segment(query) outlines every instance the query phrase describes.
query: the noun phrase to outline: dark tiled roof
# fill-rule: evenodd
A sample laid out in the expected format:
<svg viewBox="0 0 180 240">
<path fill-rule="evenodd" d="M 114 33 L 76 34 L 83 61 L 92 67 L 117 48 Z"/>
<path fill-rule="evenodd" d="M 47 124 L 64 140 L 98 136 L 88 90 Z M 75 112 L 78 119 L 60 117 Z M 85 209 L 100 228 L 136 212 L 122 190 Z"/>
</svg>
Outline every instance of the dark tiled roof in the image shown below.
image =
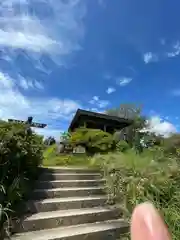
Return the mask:
<svg viewBox="0 0 180 240">
<path fill-rule="evenodd" d="M 70 122 L 69 130 L 74 129 L 74 127 L 78 120 L 80 116 L 88 116 L 95 119 L 97 118 L 105 120 L 109 120 L 113 121 L 117 123 L 127 123 L 129 126 L 132 122 L 132 120 L 118 117 L 114 116 L 111 116 L 106 114 L 93 112 L 81 109 L 78 109 L 71 123 Z"/>
</svg>

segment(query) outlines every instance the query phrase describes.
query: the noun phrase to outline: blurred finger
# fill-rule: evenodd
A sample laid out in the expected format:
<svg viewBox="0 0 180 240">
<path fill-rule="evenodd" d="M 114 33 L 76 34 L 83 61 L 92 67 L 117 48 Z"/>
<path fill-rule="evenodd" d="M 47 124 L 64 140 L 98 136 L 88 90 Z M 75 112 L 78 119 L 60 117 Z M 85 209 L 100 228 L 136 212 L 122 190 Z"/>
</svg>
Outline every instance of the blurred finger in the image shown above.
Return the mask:
<svg viewBox="0 0 180 240">
<path fill-rule="evenodd" d="M 170 240 L 171 238 L 167 228 L 164 222 L 160 216 L 157 211 L 151 203 L 144 203 L 139 205 L 134 209 L 134 210 L 131 221 L 131 239 L 134 240 Z"/>
</svg>

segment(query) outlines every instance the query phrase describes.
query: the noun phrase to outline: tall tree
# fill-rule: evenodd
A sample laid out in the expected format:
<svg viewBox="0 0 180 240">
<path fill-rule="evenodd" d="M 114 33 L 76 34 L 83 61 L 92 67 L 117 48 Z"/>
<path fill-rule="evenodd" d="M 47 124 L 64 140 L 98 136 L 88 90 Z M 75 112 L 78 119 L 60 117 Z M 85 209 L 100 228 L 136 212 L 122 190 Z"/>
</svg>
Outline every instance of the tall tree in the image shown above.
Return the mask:
<svg viewBox="0 0 180 240">
<path fill-rule="evenodd" d="M 123 129 L 120 134 L 122 135 L 122 131 L 126 136 L 126 138 L 128 142 L 132 145 L 133 145 L 137 138 L 137 134 L 140 134 L 140 130 L 144 128 L 146 125 L 146 119 L 143 115 L 142 117 L 142 107 L 134 104 L 127 103 L 125 104 L 121 104 L 118 108 L 110 109 L 106 111 L 106 114 L 113 116 L 117 116 L 122 118 L 134 120 L 132 125 L 128 127 Z"/>
</svg>

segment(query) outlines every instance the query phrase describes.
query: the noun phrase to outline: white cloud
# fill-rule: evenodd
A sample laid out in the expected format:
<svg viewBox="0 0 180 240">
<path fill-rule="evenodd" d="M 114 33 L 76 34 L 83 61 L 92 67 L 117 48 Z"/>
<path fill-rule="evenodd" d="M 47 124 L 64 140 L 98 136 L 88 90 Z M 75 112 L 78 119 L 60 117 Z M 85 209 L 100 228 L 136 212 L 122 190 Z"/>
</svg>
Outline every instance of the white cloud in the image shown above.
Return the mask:
<svg viewBox="0 0 180 240">
<path fill-rule="evenodd" d="M 106 90 L 107 94 L 110 94 L 116 91 L 116 89 L 112 87 L 110 87 Z"/>
<path fill-rule="evenodd" d="M 89 111 L 98 112 L 99 112 L 99 109 L 97 108 L 90 108 Z"/>
<path fill-rule="evenodd" d="M 107 107 L 109 105 L 109 101 L 105 100 L 99 100 L 101 99 L 97 96 L 93 96 L 92 100 L 89 101 L 89 103 L 96 106 L 97 107 L 102 109 L 103 108 Z"/>
<path fill-rule="evenodd" d="M 18 49 L 24 49 L 28 51 L 30 50 L 31 51 L 39 53 L 40 52 L 50 53 L 56 49 L 54 48 L 62 48 L 62 46 L 59 46 L 60 43 L 59 43 L 54 40 L 49 38 L 50 37 L 44 36 L 39 34 L 33 35 L 33 33 L 26 32 L 22 32 L 12 31 L 12 30 L 8 32 L 5 31 L 0 29 L 0 46 L 6 47 L 10 47 Z M 13 39 L 13 41 L 9 41 L 9 39 Z"/>
<path fill-rule="evenodd" d="M 41 84 L 43 83 L 41 83 L 36 80 L 28 79 L 27 77 L 27 79 L 22 76 L 19 75 L 18 79 L 18 83 L 17 84 L 22 88 L 25 90 L 33 89 L 42 90 L 44 89 L 43 85 Z"/>
<path fill-rule="evenodd" d="M 143 57 L 144 62 L 147 64 L 151 62 L 156 62 L 158 59 L 157 55 L 156 55 L 151 52 L 148 52 L 144 54 Z"/>
<path fill-rule="evenodd" d="M 18 54 L 27 55 L 30 59 L 38 62 L 45 55 L 58 64 L 64 64 L 64 57 L 74 51 L 81 49 L 79 42 L 84 34 L 84 30 L 82 22 L 83 18 L 85 15 L 85 6 L 83 1 L 79 0 L 68 0 L 70 1 L 59 0 L 55 5 L 53 0 L 38 0 L 34 1 L 24 0 L 4 0 L 0 5 L 0 46 L 3 51 L 3 60 L 15 60 Z M 43 16 L 41 15 L 43 10 Z M 18 50 L 24 50 L 22 51 L 16 51 Z"/>
<path fill-rule="evenodd" d="M 58 142 L 60 139 L 61 134 L 64 132 L 64 131 L 60 129 L 57 129 L 49 128 L 48 127 L 43 129 L 39 128 L 33 128 L 33 129 L 36 133 L 41 135 L 45 137 L 43 138 L 49 138 L 47 137 L 53 136 Z"/>
<path fill-rule="evenodd" d="M 41 82 L 39 82 L 36 80 L 34 80 L 34 84 L 35 88 L 40 89 L 38 90 L 43 90 L 44 88 L 44 87 Z"/>
<path fill-rule="evenodd" d="M 180 43 L 178 40 L 173 46 L 173 50 L 172 51 L 167 53 L 167 56 L 170 57 L 175 57 L 179 55 L 180 53 Z"/>
<path fill-rule="evenodd" d="M 0 72 L 0 87 L 3 88 L 12 88 L 14 86 L 14 82 L 12 78 L 7 74 L 5 74 L 2 72 Z"/>
<path fill-rule="evenodd" d="M 105 100 L 100 100 L 97 105 L 98 105 L 99 108 L 104 108 L 108 106 L 109 105 L 109 101 Z"/>
<path fill-rule="evenodd" d="M 99 100 L 99 96 L 94 96 L 93 99 L 94 101 L 98 101 Z"/>
<path fill-rule="evenodd" d="M 118 85 L 122 86 L 126 86 L 128 84 L 132 81 L 132 78 L 124 77 L 118 77 L 116 80 Z"/>
<path fill-rule="evenodd" d="M 51 121 L 56 121 L 60 122 L 69 120 L 72 118 L 72 114 L 78 109 L 76 108 L 82 108 L 79 102 L 70 99 L 48 98 L 45 97 L 41 98 L 34 98 L 25 96 L 17 89 L 16 85 L 6 83 L 11 82 L 15 82 L 15 80 L 9 77 L 7 74 L 1 73 L 0 76 L 3 76 L 4 82 L 0 81 L 0 84 L 6 82 L 5 87 L 0 87 L 0 119 L 6 120 L 9 118 L 13 118 L 25 120 L 28 116 L 32 116 L 36 119 L 41 122 L 45 122 L 45 123 L 51 119 Z"/>
<path fill-rule="evenodd" d="M 147 126 L 146 131 L 153 132 L 159 135 L 164 135 L 162 136 L 167 137 L 173 133 L 175 133 L 177 131 L 174 125 L 171 123 L 167 121 L 163 121 L 160 117 L 156 116 L 152 117 L 148 122 L 148 128 Z"/>
</svg>

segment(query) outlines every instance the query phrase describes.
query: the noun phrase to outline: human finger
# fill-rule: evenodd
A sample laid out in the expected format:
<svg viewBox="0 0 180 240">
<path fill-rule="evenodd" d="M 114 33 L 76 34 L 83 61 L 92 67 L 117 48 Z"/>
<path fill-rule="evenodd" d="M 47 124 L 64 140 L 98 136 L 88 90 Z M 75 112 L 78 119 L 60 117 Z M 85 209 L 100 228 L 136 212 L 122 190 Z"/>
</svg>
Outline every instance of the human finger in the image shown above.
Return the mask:
<svg viewBox="0 0 180 240">
<path fill-rule="evenodd" d="M 171 240 L 171 237 L 168 231 L 167 227 L 157 211 L 154 206 L 150 203 L 145 203 L 138 205 L 134 210 L 132 215 L 131 224 L 131 239 L 134 240 Z"/>
</svg>

